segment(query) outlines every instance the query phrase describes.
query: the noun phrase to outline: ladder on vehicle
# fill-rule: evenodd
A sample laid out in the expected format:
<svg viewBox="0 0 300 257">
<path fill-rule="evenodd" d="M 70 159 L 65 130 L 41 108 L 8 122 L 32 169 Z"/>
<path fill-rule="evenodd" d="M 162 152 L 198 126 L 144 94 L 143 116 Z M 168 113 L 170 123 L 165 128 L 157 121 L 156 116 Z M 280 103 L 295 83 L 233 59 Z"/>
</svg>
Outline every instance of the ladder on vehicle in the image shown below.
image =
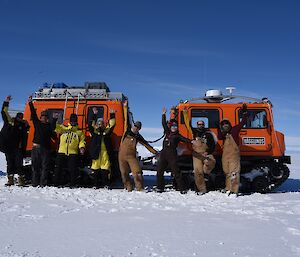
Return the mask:
<svg viewBox="0 0 300 257">
<path fill-rule="evenodd" d="M 79 117 L 84 117 L 84 113 L 79 114 L 78 112 L 80 103 L 82 103 L 81 101 L 81 100 L 85 100 L 83 103 L 83 104 L 87 104 L 87 100 L 85 96 L 85 95 L 80 92 L 76 95 L 74 95 L 67 91 L 66 94 L 64 108 L 63 117 L 63 121 L 69 120 L 69 117 L 66 117 L 67 109 L 72 109 L 72 113 L 74 113 Z M 68 104 L 71 100 L 71 105 L 68 105 Z M 83 124 L 83 119 L 82 122 Z M 77 112 L 74 112 L 75 111 Z"/>
</svg>

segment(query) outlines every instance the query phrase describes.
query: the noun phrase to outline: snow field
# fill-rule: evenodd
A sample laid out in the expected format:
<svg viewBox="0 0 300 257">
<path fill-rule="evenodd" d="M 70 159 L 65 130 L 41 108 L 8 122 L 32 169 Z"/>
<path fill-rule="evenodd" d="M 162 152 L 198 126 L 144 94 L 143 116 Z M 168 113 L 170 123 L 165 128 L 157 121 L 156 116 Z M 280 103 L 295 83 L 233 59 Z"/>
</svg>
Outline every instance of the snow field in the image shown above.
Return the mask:
<svg viewBox="0 0 300 257">
<path fill-rule="evenodd" d="M 260 257 L 273 256 L 300 256 L 300 169 L 300 155 L 294 155 L 292 161 L 290 179 L 275 192 L 270 194 L 255 194 L 238 197 L 230 196 L 217 192 L 211 192 L 202 196 L 195 195 L 192 191 L 183 196 L 177 192 L 171 191 L 162 194 L 139 192 L 128 192 L 116 189 L 108 190 L 54 188 L 54 187 L 37 188 L 3 187 L 6 180 L 5 176 L 0 176 L 0 226 L 1 230 L 0 251 L 0 257 L 78 256 L 82 257 L 103 256 L 183 256 L 227 256 Z M 154 178 L 150 176 L 145 176 L 146 183 Z"/>
</svg>

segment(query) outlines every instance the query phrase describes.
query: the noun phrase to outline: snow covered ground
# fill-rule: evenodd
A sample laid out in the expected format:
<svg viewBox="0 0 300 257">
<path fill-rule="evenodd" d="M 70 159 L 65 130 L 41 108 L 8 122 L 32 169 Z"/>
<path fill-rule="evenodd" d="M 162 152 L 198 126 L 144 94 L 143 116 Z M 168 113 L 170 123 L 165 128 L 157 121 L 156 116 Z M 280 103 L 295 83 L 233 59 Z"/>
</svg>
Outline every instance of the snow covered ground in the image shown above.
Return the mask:
<svg viewBox="0 0 300 257">
<path fill-rule="evenodd" d="M 127 193 L 122 190 L 112 190 L 40 188 L 3 187 L 6 180 L 4 172 L 0 178 L 0 257 L 11 257 L 68 256 L 72 257 L 107 256 L 216 256 L 226 257 L 231 256 L 258 257 L 279 256 L 300 256 L 300 153 L 292 155 L 291 175 L 288 181 L 274 193 L 268 194 L 253 194 L 236 198 L 227 196 L 218 192 L 211 192 L 200 197 L 191 192 L 183 196 L 175 192 L 167 192 L 162 194 L 138 192 Z M 1 154 L 0 165 L 0 170 L 5 170 L 5 162 Z M 146 184 L 154 177 L 146 176 Z"/>
</svg>

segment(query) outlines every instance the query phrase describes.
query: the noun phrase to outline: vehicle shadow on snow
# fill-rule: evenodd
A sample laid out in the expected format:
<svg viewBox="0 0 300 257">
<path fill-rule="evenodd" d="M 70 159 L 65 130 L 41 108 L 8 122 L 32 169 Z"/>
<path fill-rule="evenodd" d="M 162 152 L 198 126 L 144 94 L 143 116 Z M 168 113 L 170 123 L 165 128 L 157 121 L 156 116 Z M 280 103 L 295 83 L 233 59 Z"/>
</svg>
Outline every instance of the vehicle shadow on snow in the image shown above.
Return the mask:
<svg viewBox="0 0 300 257">
<path fill-rule="evenodd" d="M 157 185 L 156 176 L 157 175 L 143 175 L 143 179 L 144 185 L 145 187 L 152 188 Z M 171 184 L 172 182 L 172 177 L 170 176 L 165 176 L 165 184 L 168 185 L 166 184 Z"/>
<path fill-rule="evenodd" d="M 296 192 L 300 192 L 300 179 L 290 179 L 292 178 L 288 179 L 278 188 L 277 188 L 270 193 L 283 193 Z M 144 186 L 146 186 L 150 188 L 153 188 L 153 186 L 156 186 L 156 176 L 154 175 L 144 175 Z M 165 183 L 168 184 L 172 184 L 172 177 L 170 176 L 165 176 Z"/>
<path fill-rule="evenodd" d="M 300 192 L 300 179 L 287 179 L 279 188 L 275 189 L 272 193 L 281 193 L 296 192 Z"/>
</svg>

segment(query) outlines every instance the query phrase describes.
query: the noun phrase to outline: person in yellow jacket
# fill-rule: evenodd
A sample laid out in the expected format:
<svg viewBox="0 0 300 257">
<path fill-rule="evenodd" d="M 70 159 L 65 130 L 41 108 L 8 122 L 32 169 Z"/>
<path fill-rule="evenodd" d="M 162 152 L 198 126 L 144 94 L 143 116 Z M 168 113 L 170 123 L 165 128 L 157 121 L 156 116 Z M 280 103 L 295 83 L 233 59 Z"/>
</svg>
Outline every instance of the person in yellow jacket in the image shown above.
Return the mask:
<svg viewBox="0 0 300 257">
<path fill-rule="evenodd" d="M 95 107 L 91 110 L 93 110 L 93 117 L 92 121 L 89 125 L 89 130 L 91 134 L 91 141 L 89 144 L 89 153 L 92 160 L 92 164 L 91 168 L 94 174 L 94 184 L 96 188 L 109 186 L 109 175 L 110 171 L 113 152 L 111 139 L 111 135 L 115 126 L 116 122 L 115 115 L 115 111 L 110 109 L 110 119 L 106 127 L 103 118 L 97 118 L 98 109 Z"/>
<path fill-rule="evenodd" d="M 73 188 L 76 184 L 76 180 L 78 175 L 79 154 L 84 154 L 85 150 L 85 136 L 82 131 L 78 129 L 78 120 L 76 114 L 70 114 L 70 123 L 66 126 L 62 124 L 56 124 L 55 132 L 61 135 L 60 140 L 59 148 L 56 160 L 54 174 L 54 184 L 57 186 L 65 184 L 65 182 L 69 180 L 69 186 Z M 69 176 L 69 179 L 66 180 L 65 175 L 65 167 L 66 165 Z"/>
<path fill-rule="evenodd" d="M 139 143 L 146 147 L 152 154 L 157 154 L 157 151 L 141 136 L 139 132 L 142 125 L 140 121 L 136 121 L 132 127 L 128 121 L 128 105 L 126 100 L 124 106 L 124 125 L 125 129 L 119 151 L 119 155 L 118 155 L 120 171 L 121 171 L 122 181 L 126 190 L 130 192 L 133 188 L 130 180 L 129 173 L 131 169 L 134 180 L 136 188 L 139 192 L 143 190 L 143 179 L 140 165 L 136 157 L 136 147 L 137 143 Z"/>
</svg>

